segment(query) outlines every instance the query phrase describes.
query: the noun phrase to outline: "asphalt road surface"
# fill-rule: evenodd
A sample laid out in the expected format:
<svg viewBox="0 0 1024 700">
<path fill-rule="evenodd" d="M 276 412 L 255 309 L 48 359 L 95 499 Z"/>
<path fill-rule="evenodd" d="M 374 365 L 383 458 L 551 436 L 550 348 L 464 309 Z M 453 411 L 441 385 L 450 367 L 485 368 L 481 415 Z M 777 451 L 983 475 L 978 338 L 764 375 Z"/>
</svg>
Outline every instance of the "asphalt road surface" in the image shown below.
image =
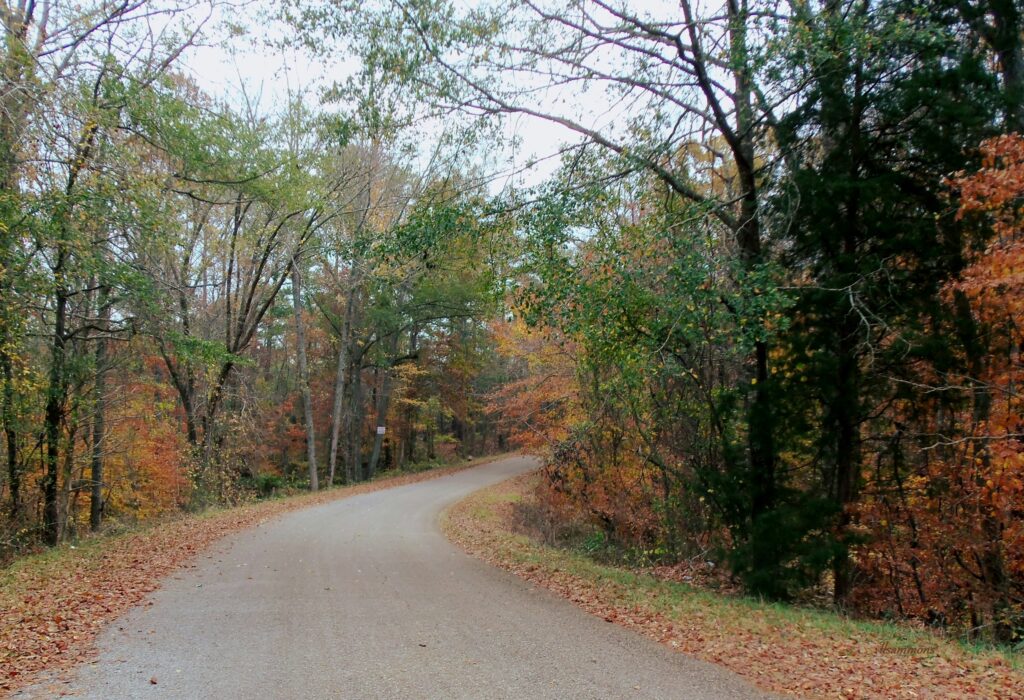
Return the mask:
<svg viewBox="0 0 1024 700">
<path fill-rule="evenodd" d="M 81 668 L 69 688 L 79 696 L 107 700 L 123 698 L 663 698 L 717 699 L 765 697 L 728 671 L 678 654 L 637 634 L 582 611 L 566 601 L 464 554 L 446 540 L 437 527 L 439 512 L 468 493 L 534 468 L 534 461 L 514 457 L 433 480 L 344 499 L 300 511 L 223 540 L 194 567 L 168 579 L 147 604 L 116 620 L 101 637 L 99 662 Z"/>
</svg>

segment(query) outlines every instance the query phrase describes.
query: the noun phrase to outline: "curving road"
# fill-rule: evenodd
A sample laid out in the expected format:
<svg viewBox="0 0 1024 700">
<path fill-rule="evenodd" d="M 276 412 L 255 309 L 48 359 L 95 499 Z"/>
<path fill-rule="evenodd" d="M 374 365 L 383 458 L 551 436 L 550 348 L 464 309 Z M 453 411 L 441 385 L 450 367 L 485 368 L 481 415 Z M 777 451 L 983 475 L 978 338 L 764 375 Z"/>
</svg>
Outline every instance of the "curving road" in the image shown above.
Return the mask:
<svg viewBox="0 0 1024 700">
<path fill-rule="evenodd" d="M 584 613 L 566 601 L 465 555 L 442 537 L 436 523 L 440 510 L 468 493 L 535 467 L 529 458 L 512 458 L 433 480 L 349 498 L 297 512 L 222 541 L 198 566 L 167 580 L 147 605 L 116 621 L 101 637 L 99 662 L 80 670 L 70 686 L 78 697 L 103 698 L 666 698 L 717 699 L 765 697 L 726 670 L 687 658 L 634 633 Z"/>
</svg>

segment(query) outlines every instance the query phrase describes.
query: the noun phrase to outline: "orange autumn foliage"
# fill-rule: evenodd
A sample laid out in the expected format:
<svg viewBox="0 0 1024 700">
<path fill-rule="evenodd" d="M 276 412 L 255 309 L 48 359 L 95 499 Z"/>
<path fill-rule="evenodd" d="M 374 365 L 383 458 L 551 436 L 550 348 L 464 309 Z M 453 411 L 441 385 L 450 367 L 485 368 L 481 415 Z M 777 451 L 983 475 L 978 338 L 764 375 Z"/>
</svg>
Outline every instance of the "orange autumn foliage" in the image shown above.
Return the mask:
<svg viewBox="0 0 1024 700">
<path fill-rule="evenodd" d="M 499 354 L 507 360 L 517 375 L 489 397 L 490 410 L 498 419 L 502 428 L 508 430 L 512 443 L 526 451 L 541 452 L 546 447 L 567 438 L 569 427 L 581 417 L 572 343 L 566 339 L 559 339 L 554 329 L 530 329 L 521 319 L 517 319 L 495 323 L 492 330 Z"/>
<path fill-rule="evenodd" d="M 961 277 L 943 290 L 944 300 L 957 311 L 959 333 L 962 373 L 921 370 L 933 388 L 926 395 L 939 402 L 925 410 L 908 402 L 896 406 L 889 416 L 899 425 L 918 419 L 920 451 L 904 474 L 883 487 L 874 473 L 864 474 L 869 486 L 859 517 L 871 541 L 858 552 L 861 569 L 873 584 L 861 595 L 861 606 L 877 612 L 888 610 L 968 627 L 977 635 L 1008 643 L 1019 640 L 1024 612 L 1024 450 L 1022 334 L 1024 327 L 1024 137 L 1007 135 L 984 142 L 982 168 L 974 174 L 959 173 L 949 183 L 962 199 L 957 217 L 966 223 L 991 227 L 992 236 L 986 248 L 970 256 Z"/>
<path fill-rule="evenodd" d="M 171 388 L 150 372 L 125 374 L 113 387 L 109 398 L 108 419 L 109 431 L 105 438 L 104 492 L 106 516 L 120 519 L 143 520 L 183 507 L 190 496 L 190 486 L 186 471 L 187 445 L 182 432 L 175 394 Z M 89 517 L 87 510 L 79 514 L 80 519 Z"/>
<path fill-rule="evenodd" d="M 596 527 L 611 541 L 649 556 L 661 556 L 667 532 L 678 524 L 668 522 L 666 474 L 645 458 L 638 416 L 618 415 L 615 420 L 597 421 L 584 408 L 595 400 L 581 379 L 577 344 L 551 327 L 531 328 L 518 319 L 495 324 L 493 332 L 500 352 L 517 374 L 490 397 L 490 409 L 518 448 L 545 457 L 544 479 L 539 480 L 536 493 L 537 515 L 555 540 L 557 530 Z"/>
</svg>

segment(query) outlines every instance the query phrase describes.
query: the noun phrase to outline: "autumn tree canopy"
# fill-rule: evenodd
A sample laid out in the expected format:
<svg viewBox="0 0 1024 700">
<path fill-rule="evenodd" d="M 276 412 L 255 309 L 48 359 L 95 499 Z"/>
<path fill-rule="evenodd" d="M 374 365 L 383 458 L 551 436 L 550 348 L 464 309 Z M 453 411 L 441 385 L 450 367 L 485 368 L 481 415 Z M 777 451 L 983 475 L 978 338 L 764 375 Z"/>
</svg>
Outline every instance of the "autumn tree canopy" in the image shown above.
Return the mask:
<svg viewBox="0 0 1024 700">
<path fill-rule="evenodd" d="M 290 2 L 264 10 L 265 34 L 232 24 L 227 42 L 263 38 L 277 50 L 302 51 L 322 70 L 317 90 L 291 92 L 265 108 L 251 94 L 233 102 L 207 93 L 189 71 L 190 50 L 212 38 L 217 3 L 4 4 L 0 86 L 0 405 L 4 556 L 172 510 L 265 496 L 283 488 L 320 488 L 513 446 L 543 454 L 546 513 L 629 557 L 668 562 L 697 557 L 724 568 L 747 592 L 776 599 L 822 598 L 861 614 L 908 617 L 1005 644 L 1024 635 L 1020 374 L 1024 200 L 1024 20 L 1018 4 L 855 0 L 634 3 L 605 0 Z M 557 151 L 522 160 L 523 126 L 561 139 Z"/>
</svg>

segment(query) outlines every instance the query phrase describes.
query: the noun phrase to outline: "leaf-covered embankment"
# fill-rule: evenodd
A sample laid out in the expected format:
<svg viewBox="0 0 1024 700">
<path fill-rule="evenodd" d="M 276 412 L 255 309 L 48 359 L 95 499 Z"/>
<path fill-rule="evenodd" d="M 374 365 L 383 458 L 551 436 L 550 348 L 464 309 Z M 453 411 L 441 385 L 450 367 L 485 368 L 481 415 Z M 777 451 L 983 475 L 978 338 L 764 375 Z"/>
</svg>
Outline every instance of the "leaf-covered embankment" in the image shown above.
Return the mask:
<svg viewBox="0 0 1024 700">
<path fill-rule="evenodd" d="M 469 552 L 570 600 L 589 612 L 632 629 L 691 656 L 725 666 L 763 689 L 806 697 L 875 698 L 1024 697 L 1024 674 L 1016 659 L 997 652 L 972 650 L 924 631 L 899 626 L 855 621 L 830 613 L 713 594 L 682 584 L 658 579 L 645 573 L 599 564 L 581 554 L 545 546 L 516 530 L 515 506 L 532 492 L 536 475 L 525 475 L 476 493 L 452 507 L 443 515 L 443 528 L 448 536 Z"/>
<path fill-rule="evenodd" d="M 0 573 L 0 698 L 37 680 L 42 671 L 61 671 L 94 655 L 96 636 L 105 625 L 159 587 L 161 578 L 180 568 L 190 565 L 195 556 L 219 539 L 246 528 L 257 526 L 285 513 L 342 498 L 431 479 L 499 458 L 487 457 L 455 466 L 438 468 L 335 489 L 177 518 L 136 531 L 114 536 L 89 538 L 77 545 L 62 547 L 19 559 Z"/>
</svg>

